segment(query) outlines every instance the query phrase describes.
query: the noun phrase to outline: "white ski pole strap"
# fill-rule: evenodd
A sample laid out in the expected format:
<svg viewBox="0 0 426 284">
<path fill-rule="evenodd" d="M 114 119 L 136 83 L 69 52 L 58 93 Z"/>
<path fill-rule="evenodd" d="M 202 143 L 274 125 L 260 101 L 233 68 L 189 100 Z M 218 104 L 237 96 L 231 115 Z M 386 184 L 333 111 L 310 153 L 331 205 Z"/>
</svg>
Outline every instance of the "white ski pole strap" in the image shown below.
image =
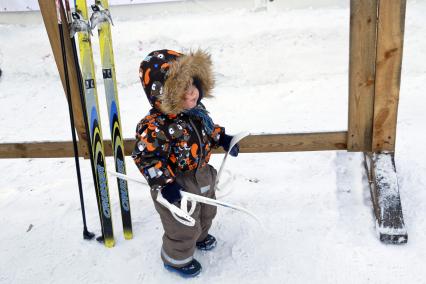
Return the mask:
<svg viewBox="0 0 426 284">
<path fill-rule="evenodd" d="M 185 211 L 187 210 L 185 205 L 185 210 L 181 209 L 183 208 L 179 208 L 173 204 L 169 203 L 161 194 L 161 192 L 159 192 L 156 201 L 158 202 L 169 210 L 174 218 L 179 222 L 187 226 L 191 226 L 191 227 L 195 225 L 195 219 L 191 217 L 189 213 Z M 195 202 L 191 205 L 194 207 L 194 211 L 196 206 Z M 181 207 L 183 203 L 183 202 L 181 202 Z M 193 213 L 192 207 L 190 211 L 192 211 Z"/>
<path fill-rule="evenodd" d="M 196 201 L 194 200 L 189 200 L 187 196 L 182 196 L 181 203 L 181 210 L 185 211 L 186 212 L 190 215 L 191 215 L 195 212 L 196 206 Z M 189 211 L 187 211 L 187 202 L 189 201 L 191 202 L 191 206 Z M 182 194 L 183 191 L 181 191 L 181 196 Z"/>
</svg>

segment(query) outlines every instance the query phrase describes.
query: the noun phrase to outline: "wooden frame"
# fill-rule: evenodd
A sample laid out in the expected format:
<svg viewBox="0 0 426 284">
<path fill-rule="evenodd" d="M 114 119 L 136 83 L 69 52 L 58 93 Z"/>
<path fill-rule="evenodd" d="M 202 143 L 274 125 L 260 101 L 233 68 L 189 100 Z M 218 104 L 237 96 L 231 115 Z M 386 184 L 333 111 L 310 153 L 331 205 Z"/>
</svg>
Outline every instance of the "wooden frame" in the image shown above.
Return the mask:
<svg viewBox="0 0 426 284">
<path fill-rule="evenodd" d="M 403 46 L 406 0 L 350 0 L 349 106 L 348 111 L 348 131 L 320 133 L 275 134 L 251 135 L 240 142 L 241 153 L 342 150 L 364 152 L 366 170 L 370 183 L 371 196 L 376 220 L 376 227 L 381 241 L 398 244 L 407 242 L 408 237 L 402 214 L 394 156 Z M 41 158 L 70 157 L 74 155 L 71 141 L 62 142 L 37 142 L 0 144 L 0 158 Z M 71 76 L 71 84 L 75 123 L 79 138 L 80 153 L 87 158 L 87 140 L 81 106 L 76 78 Z M 60 52 L 58 27 L 45 21 L 46 28 L 63 85 L 65 86 L 62 63 Z M 129 156 L 134 146 L 134 139 L 126 139 L 125 144 L 125 153 Z M 70 59 L 68 63 L 70 73 L 76 73 L 77 67 Z M 43 17 L 47 15 L 45 1 L 39 1 Z M 109 141 L 105 141 L 105 155 L 112 155 Z M 71 55 L 71 47 L 68 40 L 66 48 Z M 68 37 L 68 31 L 64 28 L 64 34 Z M 215 153 L 222 152 L 215 149 Z"/>
<path fill-rule="evenodd" d="M 351 26 L 350 49 L 349 86 L 348 151 L 364 151 L 366 169 L 369 180 L 370 190 L 376 222 L 376 228 L 380 240 L 386 243 L 400 244 L 407 242 L 408 237 L 404 222 L 398 186 L 396 168 L 394 160 L 398 104 L 400 84 L 406 3 L 406 0 L 361 0 L 351 0 Z"/>
</svg>

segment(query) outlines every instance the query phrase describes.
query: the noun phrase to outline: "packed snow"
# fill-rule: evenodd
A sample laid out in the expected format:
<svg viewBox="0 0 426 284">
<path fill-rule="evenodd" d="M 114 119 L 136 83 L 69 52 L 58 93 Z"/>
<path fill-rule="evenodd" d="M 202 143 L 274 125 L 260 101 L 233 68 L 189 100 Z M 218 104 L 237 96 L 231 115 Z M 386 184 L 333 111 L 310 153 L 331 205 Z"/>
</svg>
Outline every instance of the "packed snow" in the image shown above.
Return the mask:
<svg viewBox="0 0 426 284">
<path fill-rule="evenodd" d="M 406 245 L 384 245 L 377 238 L 371 202 L 361 154 L 342 151 L 246 154 L 228 160 L 221 185 L 234 190 L 222 200 L 250 209 L 263 221 L 263 228 L 244 214 L 221 207 L 210 232 L 218 238 L 218 246 L 211 252 L 196 252 L 195 256 L 203 266 L 201 276 L 186 281 L 164 269 L 160 257 L 162 226 L 146 186 L 129 182 L 134 238 L 128 241 L 123 238 L 116 180 L 111 176 L 109 181 L 116 245 L 111 250 L 96 242 L 82 240 L 82 222 L 74 162 L 72 158 L 44 159 L 1 159 L 0 167 L 0 283 L 338 283 L 426 283 L 426 273 L 423 262 L 426 257 L 426 155 L 422 141 L 426 139 L 424 124 L 426 120 L 424 86 L 426 79 L 426 1 L 407 1 L 404 51 L 395 157 L 400 195 L 409 238 Z M 227 132 L 284 133 L 343 131 L 347 129 L 349 27 L 349 5 L 289 8 L 272 2 L 267 11 L 253 12 L 251 4 L 224 6 L 225 1 L 188 1 L 181 3 L 119 7 L 111 10 L 114 18 L 113 36 L 123 132 L 126 138 L 133 138 L 136 123 L 150 110 L 138 77 L 139 62 L 152 50 L 166 48 L 182 51 L 199 48 L 207 49 L 212 55 L 217 83 L 213 99 L 205 102 L 216 122 L 226 127 Z M 26 14 L 15 14 L 24 23 L 5 23 L 0 16 L 0 68 L 4 71 L 0 81 L 0 143 L 49 140 L 54 141 L 71 140 L 67 104 L 41 16 L 32 11 L 32 21 L 25 21 Z M 89 231 L 100 232 L 93 181 L 88 160 L 80 159 Z M 99 48 L 96 35 L 93 42 L 104 137 L 109 140 L 109 130 L 100 64 Z M 140 176 L 129 156 L 126 160 L 129 176 Z M 211 163 L 218 169 L 224 155 L 213 155 Z M 113 159 L 108 157 L 108 168 L 113 169 Z"/>
</svg>

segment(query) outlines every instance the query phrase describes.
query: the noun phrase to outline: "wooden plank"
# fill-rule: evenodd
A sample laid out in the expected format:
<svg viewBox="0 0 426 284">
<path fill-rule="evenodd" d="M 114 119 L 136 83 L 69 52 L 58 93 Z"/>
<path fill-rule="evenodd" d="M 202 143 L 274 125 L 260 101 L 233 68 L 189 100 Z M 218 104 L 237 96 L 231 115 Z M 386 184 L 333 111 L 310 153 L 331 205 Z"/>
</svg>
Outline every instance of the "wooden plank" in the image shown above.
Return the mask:
<svg viewBox="0 0 426 284">
<path fill-rule="evenodd" d="M 388 152 L 390 153 L 366 153 L 364 157 L 370 186 L 370 190 L 376 222 L 376 230 L 380 240 L 385 243 L 398 244 L 402 244 L 408 242 L 408 236 L 404 221 L 399 191 L 396 171 L 394 157 L 394 153 Z"/>
<path fill-rule="evenodd" d="M 71 91 L 71 97 L 74 115 L 74 122 L 77 132 L 79 140 L 84 142 L 80 148 L 81 154 L 88 157 L 87 140 L 87 135 L 84 123 L 77 78 L 77 68 L 72 57 L 72 45 L 70 40 L 70 35 L 68 30 L 66 21 L 63 21 L 63 29 L 65 41 L 65 48 L 67 56 L 67 62 Z M 63 86 L 65 97 L 66 95 L 66 87 L 60 38 L 57 21 L 55 0 L 39 0 L 39 5 L 50 43 Z M 62 19 L 66 19 L 64 10 L 61 8 Z"/>
<path fill-rule="evenodd" d="M 377 0 L 350 0 L 350 38 L 349 71 L 349 85 L 348 130 L 348 151 L 371 151 L 374 104 L 376 46 L 377 14 Z"/>
<path fill-rule="evenodd" d="M 248 136 L 240 142 L 240 152 L 243 153 L 279 152 L 310 151 L 339 150 L 347 150 L 347 132 L 324 132 L 322 133 L 306 133 L 284 134 L 275 134 L 253 135 Z"/>
<path fill-rule="evenodd" d="M 71 141 L 47 141 L 45 142 L 34 142 L 14 143 L 10 143 L 0 144 L 0 158 L 47 158 L 70 157 L 74 157 L 73 145 Z M 83 152 L 79 151 L 80 155 Z"/>
<path fill-rule="evenodd" d="M 372 148 L 373 152 L 384 151 L 394 151 L 395 147 L 397 115 L 400 85 L 402 57 L 403 53 L 403 47 L 404 29 L 406 5 L 406 0 L 379 1 L 377 47 L 376 70 L 375 99 Z"/>
<path fill-rule="evenodd" d="M 347 132 L 328 132 L 324 133 L 312 133 L 290 134 L 273 134 L 251 135 L 247 137 L 240 142 L 240 153 L 247 153 L 278 152 L 307 151 L 346 150 Z M 46 158 L 73 157 L 72 141 L 65 141 L 63 142 L 36 142 L 10 143 L 0 144 L 0 158 Z M 130 155 L 134 147 L 135 139 L 124 139 L 125 155 Z M 111 140 L 104 140 L 105 156 L 112 156 Z M 219 149 L 213 153 L 223 153 L 223 150 Z M 81 147 L 81 143 L 78 145 Z"/>
</svg>

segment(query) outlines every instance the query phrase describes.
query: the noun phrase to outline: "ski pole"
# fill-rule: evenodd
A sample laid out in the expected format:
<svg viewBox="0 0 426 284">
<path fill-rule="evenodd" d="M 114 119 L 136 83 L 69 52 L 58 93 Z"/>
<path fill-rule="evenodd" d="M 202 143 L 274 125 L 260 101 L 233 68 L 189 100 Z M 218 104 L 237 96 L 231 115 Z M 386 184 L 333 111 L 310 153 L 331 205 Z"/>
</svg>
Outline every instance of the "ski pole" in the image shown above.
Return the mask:
<svg viewBox="0 0 426 284">
<path fill-rule="evenodd" d="M 164 206 L 169 209 L 175 219 L 181 223 L 188 226 L 192 226 L 196 223 L 190 215 L 195 211 L 196 202 L 202 203 L 217 207 L 220 206 L 243 212 L 252 217 L 258 222 L 262 225 L 260 219 L 254 214 L 245 208 L 221 201 L 186 192 L 184 191 L 180 191 L 182 197 L 181 202 L 181 208 L 179 208 L 175 205 L 170 203 L 162 197 L 161 192 L 157 195 L 157 201 Z M 109 171 L 110 174 L 119 178 L 143 184 L 147 184 L 143 179 L 139 178 L 131 177 L 117 172 Z M 191 201 L 191 206 L 189 212 L 187 209 L 187 201 Z"/>
<path fill-rule="evenodd" d="M 66 94 L 68 102 L 69 111 L 70 117 L 70 123 L 73 142 L 74 154 L 77 176 L 81 208 L 83 223 L 83 238 L 88 240 L 93 238 L 94 234 L 88 231 L 86 221 L 84 201 L 83 194 L 81 178 L 79 159 L 78 147 L 75 132 L 74 118 L 73 111 L 71 93 L 68 70 L 64 36 L 63 31 L 62 19 L 61 14 L 61 7 L 63 8 L 62 0 L 56 0 L 56 5 L 58 21 L 58 26 L 60 37 L 62 56 L 64 68 L 64 77 L 66 85 Z"/>
<path fill-rule="evenodd" d="M 230 143 L 230 146 L 223 159 L 217 175 L 215 181 L 215 189 L 218 193 L 222 193 L 223 194 L 218 195 L 217 198 L 221 198 L 227 195 L 232 191 L 230 190 L 227 192 L 223 193 L 221 189 L 218 186 L 222 173 L 228 157 L 231 150 L 236 144 L 244 138 L 250 135 L 250 133 L 248 132 L 241 132 L 235 135 L 234 135 Z"/>
<path fill-rule="evenodd" d="M 83 81 L 81 74 L 80 66 L 78 60 L 78 56 L 76 47 L 75 38 L 74 23 L 69 3 L 69 0 L 65 0 L 68 19 L 68 22 L 71 42 L 73 55 L 74 63 L 76 67 L 77 79 L 78 84 L 81 107 L 83 115 L 83 120 L 85 128 L 87 145 L 92 173 L 93 180 L 95 187 L 97 182 L 95 169 L 93 161 L 93 153 L 91 145 L 91 137 L 89 128 L 88 117 L 85 105 L 86 105 L 84 94 Z M 101 215 L 101 211 L 99 203 L 100 198 L 98 193 L 95 189 L 96 196 L 97 196 L 99 215 L 101 225 L 102 224 Z M 97 240 L 103 242 L 103 236 L 97 237 Z"/>
</svg>

